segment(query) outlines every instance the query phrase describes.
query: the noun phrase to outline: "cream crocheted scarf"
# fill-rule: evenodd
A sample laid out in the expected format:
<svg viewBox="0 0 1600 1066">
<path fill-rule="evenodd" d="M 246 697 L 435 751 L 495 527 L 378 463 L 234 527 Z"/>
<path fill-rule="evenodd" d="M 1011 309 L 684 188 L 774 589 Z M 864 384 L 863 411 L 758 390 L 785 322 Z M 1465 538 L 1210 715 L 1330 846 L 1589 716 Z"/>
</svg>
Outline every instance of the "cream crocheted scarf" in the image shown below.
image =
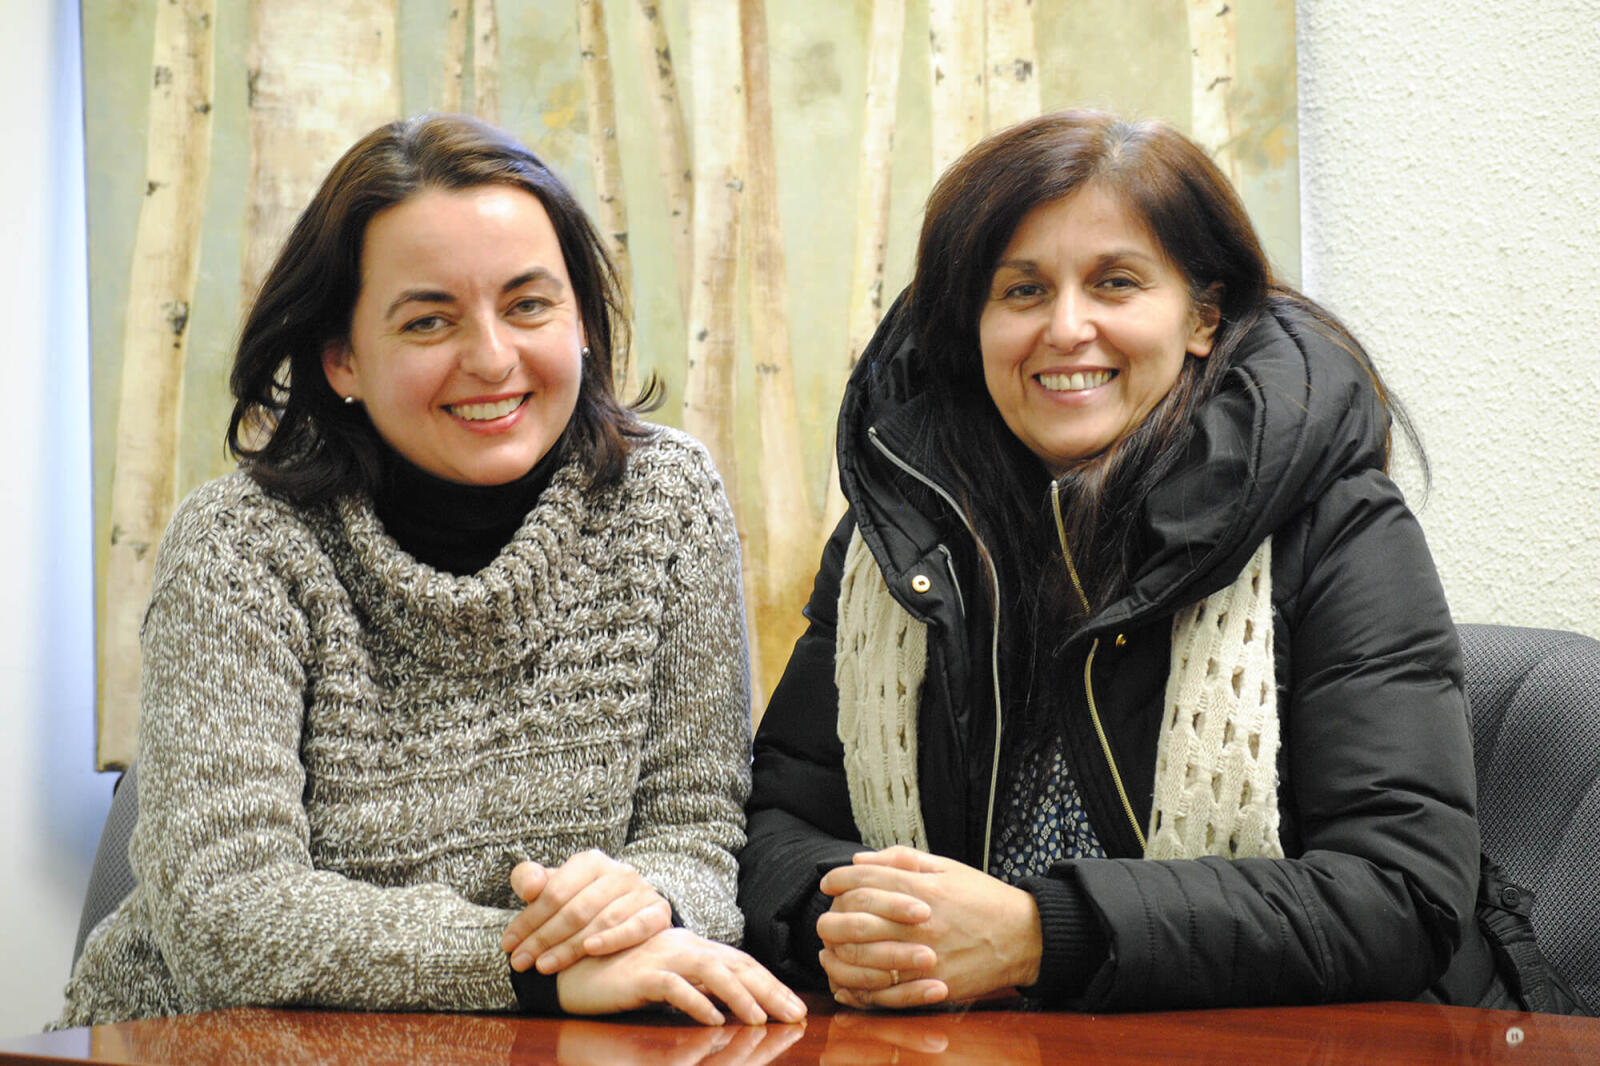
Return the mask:
<svg viewBox="0 0 1600 1066">
<path fill-rule="evenodd" d="M 1235 582 L 1174 616 L 1163 728 L 1158 743 L 1152 808 L 1146 834 L 1145 858 L 1281 856 L 1276 769 L 1279 735 L 1273 653 L 1270 538 L 1261 544 Z M 898 843 L 927 849 L 917 776 L 917 714 L 927 662 L 927 629 L 892 598 L 879 568 L 857 530 L 847 551 L 839 601 L 835 674 L 839 695 L 838 725 L 853 812 L 863 842 L 875 849 Z"/>
</svg>

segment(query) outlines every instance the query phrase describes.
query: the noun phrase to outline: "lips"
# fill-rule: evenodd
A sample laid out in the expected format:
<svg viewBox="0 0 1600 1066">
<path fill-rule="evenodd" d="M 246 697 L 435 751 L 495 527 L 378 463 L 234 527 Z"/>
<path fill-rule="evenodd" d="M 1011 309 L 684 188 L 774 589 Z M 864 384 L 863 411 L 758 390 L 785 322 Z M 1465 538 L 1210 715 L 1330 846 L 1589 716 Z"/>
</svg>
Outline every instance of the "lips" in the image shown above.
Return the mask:
<svg viewBox="0 0 1600 1066">
<path fill-rule="evenodd" d="M 1099 369 L 1098 370 L 1078 371 L 1067 373 L 1045 373 L 1036 375 L 1035 379 L 1046 389 L 1053 392 L 1079 392 L 1099 387 L 1111 381 L 1116 372 L 1111 370 Z"/>
<path fill-rule="evenodd" d="M 446 405 L 445 409 L 453 415 L 464 420 L 476 422 L 493 420 L 508 415 L 527 401 L 529 394 L 523 393 L 488 402 L 476 402 L 453 405 Z"/>
</svg>

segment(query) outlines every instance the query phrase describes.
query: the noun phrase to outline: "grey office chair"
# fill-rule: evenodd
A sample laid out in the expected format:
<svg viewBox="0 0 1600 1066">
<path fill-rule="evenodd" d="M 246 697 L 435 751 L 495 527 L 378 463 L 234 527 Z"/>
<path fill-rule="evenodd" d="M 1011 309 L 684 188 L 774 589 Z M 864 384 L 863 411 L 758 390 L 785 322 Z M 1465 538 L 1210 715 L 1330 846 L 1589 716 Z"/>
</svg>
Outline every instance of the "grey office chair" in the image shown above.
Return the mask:
<svg viewBox="0 0 1600 1066">
<path fill-rule="evenodd" d="M 137 815 L 137 786 L 135 768 L 131 766 L 119 780 L 114 790 L 112 802 L 97 848 L 82 911 L 72 958 L 75 966 L 89 934 L 96 924 L 113 911 L 132 890 L 134 881 L 128 857 L 128 844 Z"/>
<path fill-rule="evenodd" d="M 1461 625 L 1466 687 L 1472 711 L 1483 849 L 1501 865 L 1508 877 L 1535 893 L 1531 919 L 1542 950 L 1590 1005 L 1600 1005 L 1600 641 L 1572 632 L 1489 625 Z"/>
</svg>

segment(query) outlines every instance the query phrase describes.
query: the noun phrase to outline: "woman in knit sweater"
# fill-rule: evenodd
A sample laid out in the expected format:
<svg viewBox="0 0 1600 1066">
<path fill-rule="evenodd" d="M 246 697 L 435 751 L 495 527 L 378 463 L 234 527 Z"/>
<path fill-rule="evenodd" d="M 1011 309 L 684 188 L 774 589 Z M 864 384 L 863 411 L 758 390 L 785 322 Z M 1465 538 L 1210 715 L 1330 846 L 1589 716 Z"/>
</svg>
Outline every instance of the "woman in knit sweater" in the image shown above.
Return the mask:
<svg viewBox="0 0 1600 1066">
<path fill-rule="evenodd" d="M 761 721 L 740 886 L 750 951 L 784 977 L 862 1007 L 915 1007 L 1020 988 L 1038 1004 L 1091 1010 L 1176 1008 L 1428 996 L 1456 1002 L 1511 1005 L 1473 916 L 1480 881 L 1473 764 L 1457 637 L 1419 525 L 1386 472 L 1393 405 L 1359 344 L 1312 301 L 1276 283 L 1238 198 L 1206 154 L 1168 126 L 1065 111 L 1000 132 L 956 161 L 931 193 L 912 283 L 857 364 L 839 416 L 838 467 L 849 510 L 824 554 L 803 635 Z"/>
<path fill-rule="evenodd" d="M 376 1009 L 617 1011 L 663 1001 L 713 1025 L 725 1019 L 715 1000 L 744 1022 L 802 1017 L 801 1002 L 742 951 L 734 882 L 748 785 L 749 703 L 736 530 L 719 480 L 701 446 L 681 433 L 644 424 L 611 391 L 619 290 L 599 239 L 567 190 L 533 155 L 498 131 L 465 117 L 434 117 L 383 126 L 353 147 L 333 169 L 291 234 L 245 323 L 230 384 L 237 399 L 227 438 L 243 469 L 200 488 L 179 507 L 160 546 L 143 636 L 138 823 L 129 849 L 137 887 L 91 934 L 68 987 L 64 1026 L 248 1004 Z"/>
</svg>

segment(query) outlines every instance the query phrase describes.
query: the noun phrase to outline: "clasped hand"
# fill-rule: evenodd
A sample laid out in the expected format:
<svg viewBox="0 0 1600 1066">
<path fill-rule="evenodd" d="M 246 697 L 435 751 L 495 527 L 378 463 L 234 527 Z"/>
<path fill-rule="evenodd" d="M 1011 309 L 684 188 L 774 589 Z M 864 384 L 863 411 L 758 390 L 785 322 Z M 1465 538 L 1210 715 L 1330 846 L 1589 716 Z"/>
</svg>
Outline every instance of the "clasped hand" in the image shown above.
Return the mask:
<svg viewBox="0 0 1600 1066">
<path fill-rule="evenodd" d="M 505 930 L 500 947 L 510 955 L 510 966 L 520 973 L 535 965 L 542 974 L 558 973 L 584 957 L 612 954 L 637 945 L 671 926 L 671 906 L 636 869 L 595 849 L 579 852 L 554 869 L 532 862 L 521 862 L 510 872 L 511 886 L 526 906 Z"/>
<path fill-rule="evenodd" d="M 962 863 L 901 845 L 880 851 L 857 853 L 851 865 L 837 867 L 822 877 L 821 890 L 833 898 L 832 908 L 818 919 L 817 931 L 824 947 L 819 957 L 837 1001 L 848 1006 L 902 1008 L 968 1000 L 1002 989 L 1030 985 L 1037 979 L 1042 943 L 1038 911 L 1031 895 Z"/>
<path fill-rule="evenodd" d="M 548 868 L 532 862 L 519 863 L 510 873 L 512 887 L 526 905 L 507 927 L 501 945 L 518 972 L 535 965 L 541 973 L 558 975 L 557 993 L 563 1010 L 575 1014 L 613 1013 L 666 1002 L 706 1025 L 721 1025 L 726 1018 L 712 1000 L 720 1000 L 738 1020 L 758 1026 L 772 1017 L 785 1022 L 800 1022 L 806 1013 L 802 1000 L 741 950 L 671 927 L 671 905 L 632 867 L 593 849 L 574 855 L 558 867 Z"/>
</svg>

